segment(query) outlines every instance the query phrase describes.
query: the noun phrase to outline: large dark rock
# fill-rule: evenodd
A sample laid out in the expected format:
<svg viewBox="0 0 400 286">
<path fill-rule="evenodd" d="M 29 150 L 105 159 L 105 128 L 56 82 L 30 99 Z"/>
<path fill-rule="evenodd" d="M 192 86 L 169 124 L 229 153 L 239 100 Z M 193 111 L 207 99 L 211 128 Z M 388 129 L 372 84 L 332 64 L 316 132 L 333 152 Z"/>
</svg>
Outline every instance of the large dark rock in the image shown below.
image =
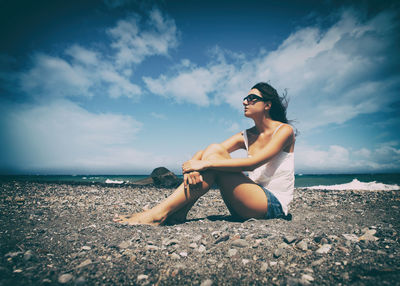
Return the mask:
<svg viewBox="0 0 400 286">
<path fill-rule="evenodd" d="M 151 177 L 153 180 L 154 185 L 158 187 L 171 188 L 177 187 L 181 184 L 183 180 L 177 177 L 175 174 L 164 167 L 159 167 L 155 169 L 151 172 Z"/>
</svg>

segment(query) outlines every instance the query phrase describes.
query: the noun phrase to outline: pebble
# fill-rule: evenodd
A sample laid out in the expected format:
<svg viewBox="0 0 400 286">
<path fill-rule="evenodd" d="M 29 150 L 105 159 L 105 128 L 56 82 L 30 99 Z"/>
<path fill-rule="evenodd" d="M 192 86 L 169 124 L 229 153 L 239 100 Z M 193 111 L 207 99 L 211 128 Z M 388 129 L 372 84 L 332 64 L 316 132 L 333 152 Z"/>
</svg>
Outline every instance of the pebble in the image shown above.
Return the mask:
<svg viewBox="0 0 400 286">
<path fill-rule="evenodd" d="M 223 242 L 229 240 L 230 237 L 229 234 L 225 234 L 227 235 L 223 235 L 218 238 L 214 243 L 217 244 L 221 242 Z"/>
<path fill-rule="evenodd" d="M 314 279 L 311 275 L 305 274 L 304 273 L 301 277 L 300 281 L 302 285 L 307 285 L 312 284 L 310 283 L 314 281 Z"/>
<path fill-rule="evenodd" d="M 128 241 L 124 241 L 120 243 L 117 247 L 120 249 L 125 249 L 129 247 L 130 246 L 130 242 Z"/>
<path fill-rule="evenodd" d="M 165 241 L 164 245 L 165 244 L 167 246 L 176 245 L 174 244 L 179 244 L 180 241 L 177 239 L 172 239 Z"/>
<path fill-rule="evenodd" d="M 273 254 L 273 255 L 275 258 L 279 258 L 284 252 L 284 249 L 282 248 L 278 248 L 277 250 L 276 248 Z"/>
<path fill-rule="evenodd" d="M 181 252 L 178 254 L 182 257 L 187 257 L 188 255 L 188 253 L 186 252 Z"/>
<path fill-rule="evenodd" d="M 87 250 L 91 250 L 91 247 L 86 245 L 84 246 L 82 246 L 82 250 L 89 251 Z"/>
<path fill-rule="evenodd" d="M 24 259 L 26 261 L 27 261 L 31 260 L 33 256 L 33 252 L 31 250 L 27 250 L 24 254 L 23 260 Z"/>
<path fill-rule="evenodd" d="M 348 241 L 354 242 L 358 242 L 358 237 L 354 234 L 342 234 L 343 237 Z"/>
<path fill-rule="evenodd" d="M 82 268 L 91 264 L 92 264 L 92 260 L 91 259 L 87 259 L 81 263 L 76 267 L 78 268 Z"/>
<path fill-rule="evenodd" d="M 318 266 L 322 264 L 325 260 L 322 258 L 320 259 L 319 259 L 315 261 L 314 261 L 310 264 L 313 266 Z"/>
<path fill-rule="evenodd" d="M 329 252 L 332 246 L 333 245 L 327 244 L 322 245 L 318 250 L 317 248 L 316 253 L 321 254 L 325 254 Z"/>
<path fill-rule="evenodd" d="M 229 249 L 228 252 L 228 256 L 231 257 L 236 255 L 238 251 L 237 249 Z"/>
<path fill-rule="evenodd" d="M 357 239 L 360 241 L 368 242 L 372 241 L 376 241 L 379 239 L 375 236 L 376 230 L 374 229 L 363 229 L 363 235 L 362 235 Z"/>
<path fill-rule="evenodd" d="M 248 259 L 242 259 L 243 266 L 244 265 L 245 265 L 249 263 L 251 261 Z"/>
<path fill-rule="evenodd" d="M 146 250 L 151 251 L 155 251 L 159 250 L 159 247 L 158 247 L 154 245 L 147 245 L 146 248 Z"/>
<path fill-rule="evenodd" d="M 197 243 L 191 243 L 189 246 L 190 248 L 195 249 L 198 247 Z"/>
<path fill-rule="evenodd" d="M 141 275 L 138 275 L 137 280 L 139 282 L 143 280 L 144 280 L 148 279 L 148 275 L 143 274 L 139 274 Z"/>
<path fill-rule="evenodd" d="M 205 279 L 207 280 L 202 281 L 200 285 L 201 286 L 211 286 L 213 283 L 214 282 L 210 279 Z"/>
<path fill-rule="evenodd" d="M 268 263 L 264 262 L 262 262 L 260 269 L 261 272 L 264 272 L 269 268 Z"/>
<path fill-rule="evenodd" d="M 74 277 L 73 275 L 69 274 L 63 274 L 58 277 L 58 282 L 62 284 L 65 284 L 72 280 Z"/>
<path fill-rule="evenodd" d="M 302 241 L 298 242 L 296 245 L 297 248 L 301 250 L 305 251 L 309 250 L 308 249 L 307 241 L 306 243 L 303 239 Z"/>
<path fill-rule="evenodd" d="M 86 279 L 82 276 L 78 277 L 75 281 L 75 285 L 83 285 L 87 284 L 87 283 Z"/>
<path fill-rule="evenodd" d="M 249 245 L 249 244 L 246 240 L 242 239 L 237 239 L 232 242 L 232 246 L 241 247 L 241 248 L 248 247 Z"/>
<path fill-rule="evenodd" d="M 196 250 L 201 253 L 206 251 L 206 247 L 204 245 L 200 245 L 200 247 Z"/>
<path fill-rule="evenodd" d="M 287 243 L 290 244 L 297 240 L 297 237 L 288 235 L 284 236 L 283 240 Z"/>
<path fill-rule="evenodd" d="M 176 260 L 180 259 L 180 256 L 178 254 L 174 253 L 173 253 L 170 255 L 171 259 L 176 259 Z"/>
</svg>

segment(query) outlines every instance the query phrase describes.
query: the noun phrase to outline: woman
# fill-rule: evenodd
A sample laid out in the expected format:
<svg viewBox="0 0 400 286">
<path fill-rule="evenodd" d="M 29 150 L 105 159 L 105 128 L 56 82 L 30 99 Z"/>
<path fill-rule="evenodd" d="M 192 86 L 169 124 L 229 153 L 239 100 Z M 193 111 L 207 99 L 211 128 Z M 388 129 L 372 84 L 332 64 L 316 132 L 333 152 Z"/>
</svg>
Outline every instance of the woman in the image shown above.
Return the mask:
<svg viewBox="0 0 400 286">
<path fill-rule="evenodd" d="M 182 165 L 184 181 L 169 197 L 156 206 L 149 210 L 129 216 L 120 216 L 115 219 L 116 222 L 131 224 L 149 224 L 158 225 L 168 222 L 185 221 L 188 212 L 198 198 L 205 194 L 214 183 L 218 185 L 223 199 L 229 210 L 233 216 L 241 219 L 258 218 L 273 218 L 282 217 L 288 214 L 288 205 L 293 198 L 294 182 L 294 151 L 295 137 L 292 127 L 287 124 L 285 97 L 281 98 L 273 87 L 266 83 L 257 83 L 243 100 L 245 116 L 254 120 L 255 126 L 242 132 L 238 133 L 220 144 L 212 144 L 205 149 L 196 153 L 193 158 Z M 233 159 L 228 154 L 239 149 L 246 149 L 249 157 Z M 244 175 L 241 171 L 249 171 L 249 176 Z"/>
</svg>

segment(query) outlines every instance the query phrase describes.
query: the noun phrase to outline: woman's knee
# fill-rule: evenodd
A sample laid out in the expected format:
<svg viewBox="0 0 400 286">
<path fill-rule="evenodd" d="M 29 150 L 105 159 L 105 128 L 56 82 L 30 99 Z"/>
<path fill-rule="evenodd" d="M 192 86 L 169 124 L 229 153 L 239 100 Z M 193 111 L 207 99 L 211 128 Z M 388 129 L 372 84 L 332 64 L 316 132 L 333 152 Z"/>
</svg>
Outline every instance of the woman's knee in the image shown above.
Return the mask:
<svg viewBox="0 0 400 286">
<path fill-rule="evenodd" d="M 203 155 L 203 159 L 205 159 L 211 156 L 218 156 L 226 158 L 229 158 L 229 154 L 225 148 L 220 144 L 216 143 L 212 143 L 214 144 L 210 144 L 204 151 Z"/>
</svg>

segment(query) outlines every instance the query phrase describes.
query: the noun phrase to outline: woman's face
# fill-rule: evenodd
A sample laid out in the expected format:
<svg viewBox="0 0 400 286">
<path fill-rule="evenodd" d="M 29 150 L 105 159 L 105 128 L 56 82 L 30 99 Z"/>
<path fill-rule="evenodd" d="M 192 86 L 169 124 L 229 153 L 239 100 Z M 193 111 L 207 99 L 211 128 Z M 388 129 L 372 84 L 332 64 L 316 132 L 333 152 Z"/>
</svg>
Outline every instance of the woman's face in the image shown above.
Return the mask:
<svg viewBox="0 0 400 286">
<path fill-rule="evenodd" d="M 261 113 L 264 114 L 266 105 L 270 102 L 266 102 L 262 100 L 263 98 L 259 90 L 257 89 L 251 89 L 248 94 L 249 95 L 256 95 L 254 96 L 253 96 L 253 100 L 247 99 L 246 100 L 247 96 L 243 101 L 244 109 L 244 115 L 247 117 L 253 117 L 253 115 Z M 259 97 L 255 97 L 255 96 L 257 96 Z"/>
</svg>

